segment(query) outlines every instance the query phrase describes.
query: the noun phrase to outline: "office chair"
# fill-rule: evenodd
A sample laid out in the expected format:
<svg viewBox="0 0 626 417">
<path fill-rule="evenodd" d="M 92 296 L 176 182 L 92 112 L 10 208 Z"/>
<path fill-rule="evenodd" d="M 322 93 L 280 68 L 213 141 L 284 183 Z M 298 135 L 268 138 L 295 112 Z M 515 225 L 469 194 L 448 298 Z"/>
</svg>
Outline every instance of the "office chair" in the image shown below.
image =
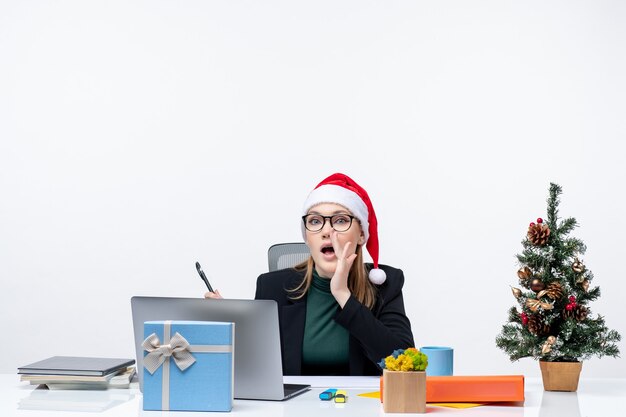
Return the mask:
<svg viewBox="0 0 626 417">
<path fill-rule="evenodd" d="M 272 245 L 268 250 L 268 256 L 269 270 L 270 272 L 281 269 L 290 268 L 306 260 L 310 256 L 310 252 L 305 243 L 281 243 Z"/>
</svg>

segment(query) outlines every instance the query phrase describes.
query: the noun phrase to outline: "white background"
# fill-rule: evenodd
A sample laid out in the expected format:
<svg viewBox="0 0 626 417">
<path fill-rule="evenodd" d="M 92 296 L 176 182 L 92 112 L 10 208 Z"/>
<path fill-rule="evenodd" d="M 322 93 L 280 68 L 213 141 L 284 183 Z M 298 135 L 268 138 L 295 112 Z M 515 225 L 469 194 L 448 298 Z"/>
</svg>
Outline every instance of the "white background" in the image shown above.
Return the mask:
<svg viewBox="0 0 626 417">
<path fill-rule="evenodd" d="M 573 233 L 589 246 L 583 259 L 604 293 L 591 307 L 625 337 L 626 203 L 623 187 L 626 177 L 626 3 L 618 1 L 164 1 L 0 1 L 0 309 L 2 328 L 0 371 L 13 373 L 18 366 L 52 355 L 134 356 L 129 298 L 134 295 L 200 296 L 206 291 L 193 266 L 199 260 L 214 285 L 228 298 L 253 298 L 257 275 L 267 270 L 266 249 L 275 242 L 301 241 L 299 211 L 309 191 L 327 175 L 341 170 L 367 188 L 377 210 L 380 226 L 380 261 L 405 270 L 405 304 L 418 345 L 453 345 L 456 374 L 539 374 L 537 364 L 529 358 L 512 364 L 493 342 L 514 302 L 509 286 L 517 284 L 516 259 L 529 222 L 544 215 L 550 181 L 563 185 L 561 215 L 576 217 L 581 226 Z M 625 359 L 587 360 L 582 376 L 625 376 Z"/>
</svg>

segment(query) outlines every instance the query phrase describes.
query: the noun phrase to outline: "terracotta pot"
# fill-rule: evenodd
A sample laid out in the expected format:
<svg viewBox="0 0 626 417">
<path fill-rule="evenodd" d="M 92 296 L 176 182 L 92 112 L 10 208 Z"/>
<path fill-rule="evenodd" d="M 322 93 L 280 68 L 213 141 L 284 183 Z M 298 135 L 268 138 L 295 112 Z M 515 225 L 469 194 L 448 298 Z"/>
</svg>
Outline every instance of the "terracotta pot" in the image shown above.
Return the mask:
<svg viewBox="0 0 626 417">
<path fill-rule="evenodd" d="M 426 373 L 422 371 L 418 372 L 409 372 L 389 371 L 385 369 L 383 372 L 383 407 L 385 413 L 426 413 Z"/>
<path fill-rule="evenodd" d="M 582 368 L 582 362 L 551 362 L 540 360 L 539 362 L 545 391 L 562 391 L 573 392 L 577 391 L 580 373 Z"/>
</svg>

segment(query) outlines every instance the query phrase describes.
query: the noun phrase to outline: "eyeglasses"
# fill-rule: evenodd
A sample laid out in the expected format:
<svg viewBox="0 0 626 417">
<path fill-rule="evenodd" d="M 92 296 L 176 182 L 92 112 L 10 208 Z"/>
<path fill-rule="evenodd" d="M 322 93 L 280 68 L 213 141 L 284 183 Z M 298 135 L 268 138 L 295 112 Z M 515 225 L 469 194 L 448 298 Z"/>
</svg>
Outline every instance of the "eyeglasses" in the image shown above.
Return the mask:
<svg viewBox="0 0 626 417">
<path fill-rule="evenodd" d="M 317 214 L 310 214 L 302 216 L 305 227 L 308 231 L 315 232 L 321 231 L 325 225 L 327 218 L 330 222 L 330 224 L 333 229 L 338 232 L 344 232 L 350 229 L 352 222 L 355 217 L 347 214 L 338 214 L 331 216 L 324 216 Z"/>
</svg>

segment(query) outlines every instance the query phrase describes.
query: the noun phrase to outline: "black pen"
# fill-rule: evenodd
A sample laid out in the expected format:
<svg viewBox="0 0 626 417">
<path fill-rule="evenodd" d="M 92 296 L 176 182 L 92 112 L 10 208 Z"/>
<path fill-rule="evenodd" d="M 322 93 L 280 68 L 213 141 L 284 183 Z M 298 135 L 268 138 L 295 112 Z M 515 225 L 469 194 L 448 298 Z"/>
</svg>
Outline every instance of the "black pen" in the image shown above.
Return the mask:
<svg viewBox="0 0 626 417">
<path fill-rule="evenodd" d="M 214 292 L 214 291 L 204 273 L 199 262 L 196 262 L 196 268 L 202 280 L 203 280 L 207 287 L 210 292 Z"/>
</svg>

